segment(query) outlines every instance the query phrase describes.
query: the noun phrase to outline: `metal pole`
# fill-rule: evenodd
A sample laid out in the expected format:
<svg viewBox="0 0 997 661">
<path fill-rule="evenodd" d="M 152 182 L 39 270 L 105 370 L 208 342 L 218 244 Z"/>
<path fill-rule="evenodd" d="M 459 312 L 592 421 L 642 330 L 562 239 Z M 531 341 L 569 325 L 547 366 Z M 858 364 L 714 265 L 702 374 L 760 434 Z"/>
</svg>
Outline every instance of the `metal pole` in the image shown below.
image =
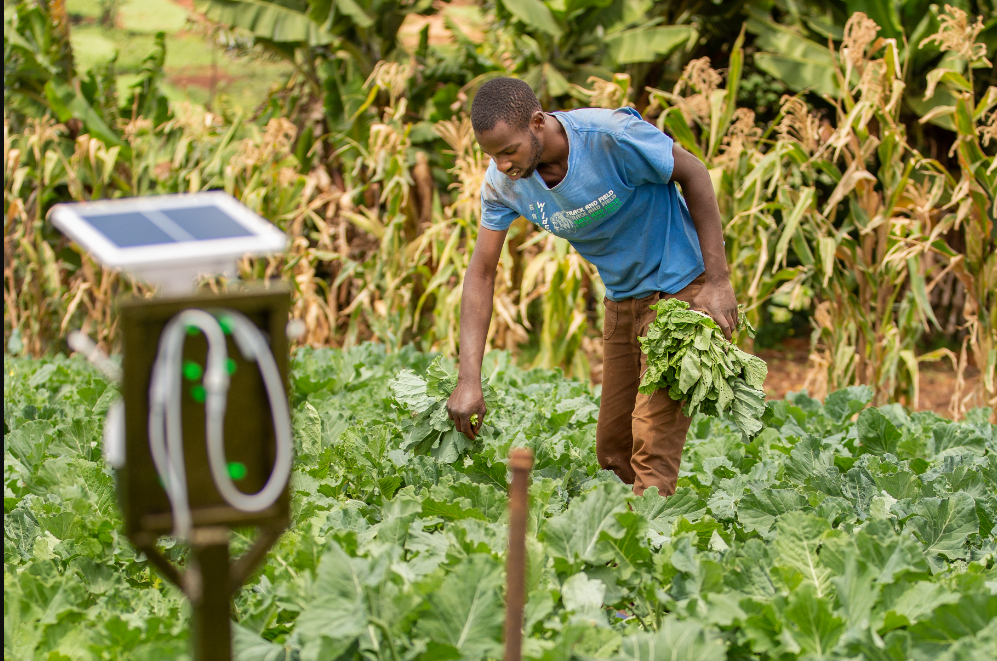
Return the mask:
<svg viewBox="0 0 997 661">
<path fill-rule="evenodd" d="M 228 530 L 223 528 L 195 529 L 191 537 L 192 566 L 185 576 L 186 590 L 192 606 L 192 642 L 195 661 L 232 661 L 231 628 L 231 593 Z"/>
<path fill-rule="evenodd" d="M 525 545 L 528 513 L 528 491 L 529 475 L 533 465 L 533 454 L 529 449 L 517 448 L 510 453 L 509 465 L 512 471 L 509 505 L 510 515 L 509 544 L 507 563 L 507 607 L 505 629 L 505 661 L 521 661 L 523 614 L 525 598 L 525 573 L 526 551 Z"/>
</svg>

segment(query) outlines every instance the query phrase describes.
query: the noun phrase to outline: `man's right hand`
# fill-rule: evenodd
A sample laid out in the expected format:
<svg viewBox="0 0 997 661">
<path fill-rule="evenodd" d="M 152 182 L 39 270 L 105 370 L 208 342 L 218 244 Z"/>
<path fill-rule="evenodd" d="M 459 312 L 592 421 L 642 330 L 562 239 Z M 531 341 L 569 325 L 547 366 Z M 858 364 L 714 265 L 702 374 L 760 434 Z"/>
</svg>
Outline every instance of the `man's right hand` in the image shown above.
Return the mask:
<svg viewBox="0 0 997 661">
<path fill-rule="evenodd" d="M 447 409 L 449 416 L 455 423 L 456 429 L 473 441 L 481 427 L 487 409 L 484 400 L 480 380 L 478 383 L 459 381 L 447 402 Z M 473 414 L 477 416 L 473 425 L 471 419 Z"/>
<path fill-rule="evenodd" d="M 460 317 L 459 374 L 457 385 L 447 402 L 447 410 L 457 429 L 473 441 L 479 431 L 486 411 L 481 384 L 481 365 L 493 308 L 494 283 L 497 265 L 504 245 L 506 231 L 495 231 L 481 226 L 462 285 Z M 477 415 L 472 426 L 470 418 Z"/>
</svg>

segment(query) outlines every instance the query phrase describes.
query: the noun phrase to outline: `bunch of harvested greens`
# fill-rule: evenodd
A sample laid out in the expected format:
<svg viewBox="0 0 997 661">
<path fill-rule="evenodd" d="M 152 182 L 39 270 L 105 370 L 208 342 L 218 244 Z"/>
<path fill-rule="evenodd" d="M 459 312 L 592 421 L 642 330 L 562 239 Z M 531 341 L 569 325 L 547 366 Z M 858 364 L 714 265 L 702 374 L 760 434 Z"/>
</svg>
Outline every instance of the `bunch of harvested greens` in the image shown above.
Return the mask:
<svg viewBox="0 0 997 661">
<path fill-rule="evenodd" d="M 767 374 L 765 361 L 746 353 L 724 338 L 720 327 L 706 314 L 690 309 L 688 303 L 675 299 L 667 299 L 652 305 L 658 314 L 645 338 L 641 338 L 642 351 L 647 355 L 647 369 L 642 377 L 639 389 L 642 394 L 651 394 L 659 389 L 666 389 L 674 400 L 684 402 L 683 411 L 690 416 L 700 412 L 710 416 L 728 415 L 748 439 L 762 430 L 761 417 L 765 410 L 764 395 L 761 389 Z M 751 336 L 755 332 L 741 314 L 738 330 L 746 326 Z"/>
</svg>

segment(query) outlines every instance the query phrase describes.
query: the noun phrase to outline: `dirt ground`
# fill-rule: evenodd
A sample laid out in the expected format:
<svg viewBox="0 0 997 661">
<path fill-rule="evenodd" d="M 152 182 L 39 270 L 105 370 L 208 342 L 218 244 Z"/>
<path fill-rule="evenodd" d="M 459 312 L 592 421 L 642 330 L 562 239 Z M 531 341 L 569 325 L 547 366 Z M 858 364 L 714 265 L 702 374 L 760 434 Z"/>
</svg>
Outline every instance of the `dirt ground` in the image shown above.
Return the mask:
<svg viewBox="0 0 997 661">
<path fill-rule="evenodd" d="M 809 342 L 804 340 L 788 340 L 777 348 L 761 350 L 757 354 L 767 362 L 769 370 L 765 385 L 766 397 L 780 399 L 790 392 L 798 392 L 804 388 L 810 366 L 808 362 Z M 916 410 L 930 410 L 940 415 L 951 417 L 950 404 L 956 384 L 956 374 L 949 363 L 923 363 L 920 368 L 919 400 Z M 965 386 L 963 391 L 967 396 L 974 391 L 979 383 L 979 373 L 974 367 L 969 367 L 965 376 Z M 982 406 L 982 402 L 971 398 L 966 404 L 967 408 Z"/>
</svg>

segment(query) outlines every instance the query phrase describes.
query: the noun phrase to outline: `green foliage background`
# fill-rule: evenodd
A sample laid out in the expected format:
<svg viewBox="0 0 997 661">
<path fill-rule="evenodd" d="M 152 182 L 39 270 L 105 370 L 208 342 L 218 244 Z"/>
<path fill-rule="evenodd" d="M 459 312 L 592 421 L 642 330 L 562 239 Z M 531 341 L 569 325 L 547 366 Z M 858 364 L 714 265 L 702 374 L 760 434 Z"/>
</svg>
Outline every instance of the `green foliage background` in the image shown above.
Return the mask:
<svg viewBox="0 0 997 661">
<path fill-rule="evenodd" d="M 475 89 L 491 76 L 514 75 L 530 82 L 548 109 L 631 104 L 709 166 L 722 212 L 735 292 L 764 336 L 792 330 L 786 320 L 811 319 L 811 392 L 820 396 L 847 385 L 869 384 L 881 404 L 895 399 L 917 408 L 923 363 L 948 360 L 958 372 L 950 410 L 958 417 L 974 404 L 997 407 L 997 265 L 994 54 L 997 23 L 991 2 L 960 2 L 942 7 L 919 0 L 815 3 L 782 0 L 718 3 L 635 0 L 495 0 L 454 5 L 394 0 L 200 0 L 196 8 L 211 20 L 210 33 L 250 67 L 264 59 L 291 73 L 251 110 L 220 96 L 210 107 L 170 100 L 164 79 L 168 36 L 160 34 L 139 70 L 121 78 L 113 60 L 83 71 L 73 55 L 64 2 L 5 3 L 5 341 L 10 352 L 40 355 L 61 343 L 68 329 L 82 328 L 108 349 L 117 341 L 112 301 L 118 293 L 146 290 L 101 269 L 46 223 L 46 211 L 58 201 L 224 189 L 287 231 L 292 241 L 284 258 L 243 262 L 242 279 L 282 277 L 295 285 L 295 315 L 306 323 L 306 345 L 351 347 L 366 339 L 457 354 L 461 285 L 478 231 L 478 189 L 487 159 L 476 146 L 465 116 Z M 525 362 L 582 376 L 590 373 L 589 355 L 598 358 L 602 289 L 597 273 L 562 240 L 542 233 L 523 220 L 514 225 L 500 264 L 489 346 L 519 352 Z M 962 392 L 971 365 L 981 372 L 976 391 Z"/>
</svg>

